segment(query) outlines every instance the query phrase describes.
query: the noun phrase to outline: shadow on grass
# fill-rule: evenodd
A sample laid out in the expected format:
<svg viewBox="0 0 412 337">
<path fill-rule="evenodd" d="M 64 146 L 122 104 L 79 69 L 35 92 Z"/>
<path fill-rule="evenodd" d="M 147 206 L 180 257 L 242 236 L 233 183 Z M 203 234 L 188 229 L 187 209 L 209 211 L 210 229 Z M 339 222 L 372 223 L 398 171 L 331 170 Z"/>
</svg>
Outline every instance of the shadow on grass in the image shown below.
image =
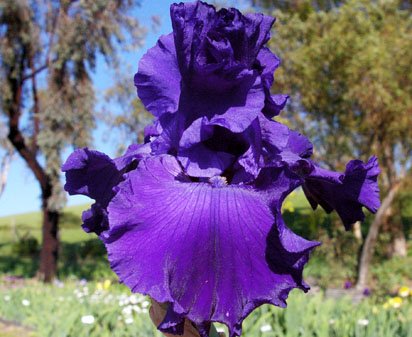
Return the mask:
<svg viewBox="0 0 412 337">
<path fill-rule="evenodd" d="M 80 223 L 82 223 L 81 216 L 80 214 L 77 214 L 69 212 L 63 212 L 60 218 L 60 228 L 78 228 Z"/>
<path fill-rule="evenodd" d="M 96 279 L 100 279 L 108 276 L 112 274 L 108 261 L 104 245 L 97 239 L 90 239 L 90 240 L 73 243 L 62 243 L 60 250 L 58 274 L 59 278 L 65 278 L 69 277 L 84 278 L 89 280 Z M 0 273 L 4 273 L 24 277 L 34 277 L 39 267 L 39 251 L 29 256 L 19 256 L 11 254 L 2 254 L 0 257 Z"/>
</svg>

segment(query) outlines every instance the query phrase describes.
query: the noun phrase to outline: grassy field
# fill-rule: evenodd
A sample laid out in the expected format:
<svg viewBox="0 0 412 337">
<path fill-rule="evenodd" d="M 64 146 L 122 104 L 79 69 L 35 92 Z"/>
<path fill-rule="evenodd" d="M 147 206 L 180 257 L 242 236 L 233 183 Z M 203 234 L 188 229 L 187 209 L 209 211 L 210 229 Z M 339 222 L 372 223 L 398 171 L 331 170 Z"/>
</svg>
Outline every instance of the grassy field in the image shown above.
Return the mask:
<svg viewBox="0 0 412 337">
<path fill-rule="evenodd" d="M 151 323 L 147 313 L 148 303 L 146 298 L 130 294 L 129 290 L 118 284 L 115 276 L 109 267 L 104 247 L 95 236 L 84 233 L 81 228 L 81 213 L 88 205 L 66 208 L 63 213 L 60 232 L 61 244 L 59 264 L 59 280 L 53 285 L 45 286 L 31 279 L 35 274 L 38 266 L 39 250 L 41 242 L 41 216 L 38 212 L 0 218 L 0 337 L 53 337 L 57 336 L 72 337 L 130 337 L 161 337 Z M 284 204 L 283 213 L 285 220 L 297 233 L 311 239 L 322 241 L 323 245 L 316 250 L 305 270 L 305 279 L 314 287 L 309 296 L 297 291 L 293 291 L 286 310 L 265 306 L 254 312 L 244 323 L 244 337 L 302 337 L 306 336 L 329 337 L 412 337 L 412 294 L 400 299 L 395 295 L 402 285 L 412 286 L 412 249 L 407 258 L 385 259 L 382 254 L 377 254 L 372 269 L 371 296 L 358 305 L 353 304 L 349 298 L 327 299 L 323 290 L 334 288 L 344 293 L 343 284 L 347 281 L 355 282 L 357 252 L 360 246 L 351 232 L 344 232 L 336 215 L 327 215 L 321 210 L 312 211 L 303 194 L 298 192 L 293 194 Z M 363 230 L 367 230 L 369 217 Z M 411 208 L 403 208 L 407 213 Z"/>
<path fill-rule="evenodd" d="M 32 337 L 131 337 L 162 337 L 151 322 L 148 313 L 150 303 L 148 298 L 131 293 L 124 286 L 89 282 L 62 282 L 47 286 L 30 281 L 26 284 L 5 289 L 0 286 L 0 315 L 4 320 L 16 322 L 32 331 Z M 380 300 L 368 299 L 359 304 L 355 304 L 347 297 L 336 299 L 326 298 L 321 292 L 304 294 L 300 291 L 293 291 L 289 297 L 287 310 L 265 305 L 252 313 L 244 322 L 242 337 L 302 337 L 306 336 L 329 337 L 412 337 L 412 303 L 410 294 L 403 297 L 387 297 Z M 24 328 L 15 327 L 15 333 L 0 335 L 0 337 L 11 336 L 16 337 Z M 218 330 L 224 330 L 224 326 L 218 325 Z"/>
<path fill-rule="evenodd" d="M 320 286 L 321 288 L 340 287 L 347 281 L 355 282 L 356 276 L 357 254 L 360 248 L 360 243 L 353 236 L 353 232 L 345 232 L 336 214 L 327 215 L 322 209 L 312 210 L 302 192 L 295 192 L 284 202 L 283 213 L 286 223 L 296 232 L 306 238 L 323 242 L 323 245 L 316 249 L 308 265 L 305 269 L 305 277 L 309 279 L 311 284 Z M 86 234 L 81 228 L 81 213 L 90 205 L 82 205 L 66 208 L 63 213 L 60 226 L 61 246 L 59 264 L 59 278 L 64 279 L 68 277 L 85 278 L 89 280 L 104 278 L 113 276 L 108 264 L 104 247 L 94 234 Z M 41 241 L 41 216 L 40 212 L 35 212 L 0 218 L 0 274 L 4 273 L 26 277 L 34 277 L 38 266 L 38 258 Z M 409 244 L 410 251 L 407 259 L 386 259 L 382 254 L 378 254 L 372 267 L 372 276 L 371 285 L 376 291 L 384 293 L 390 291 L 403 284 L 409 284 L 412 280 L 412 269 L 406 266 L 412 265 L 412 245 Z M 407 221 L 412 213 L 412 202 L 403 202 L 403 212 Z M 368 222 L 373 218 L 369 215 L 363 227 L 364 236 L 366 235 Z M 378 246 L 377 251 L 381 251 L 383 246 Z"/>
</svg>

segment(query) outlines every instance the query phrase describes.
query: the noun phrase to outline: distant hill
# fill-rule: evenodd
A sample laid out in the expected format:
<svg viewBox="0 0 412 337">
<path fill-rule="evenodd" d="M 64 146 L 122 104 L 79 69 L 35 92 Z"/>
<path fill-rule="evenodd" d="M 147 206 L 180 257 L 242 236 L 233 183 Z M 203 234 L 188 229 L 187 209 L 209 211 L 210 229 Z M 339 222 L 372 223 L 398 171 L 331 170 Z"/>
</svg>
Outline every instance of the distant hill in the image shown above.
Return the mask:
<svg viewBox="0 0 412 337">
<path fill-rule="evenodd" d="M 41 211 L 36 212 L 24 213 L 0 217 L 0 228 L 15 226 L 18 226 L 19 228 L 36 229 L 41 228 L 42 218 Z M 80 226 L 81 222 L 81 215 L 83 211 L 87 209 L 91 205 L 87 204 L 79 205 L 67 207 L 63 210 L 62 218 L 60 223 L 62 228 L 69 227 L 76 227 Z"/>
</svg>

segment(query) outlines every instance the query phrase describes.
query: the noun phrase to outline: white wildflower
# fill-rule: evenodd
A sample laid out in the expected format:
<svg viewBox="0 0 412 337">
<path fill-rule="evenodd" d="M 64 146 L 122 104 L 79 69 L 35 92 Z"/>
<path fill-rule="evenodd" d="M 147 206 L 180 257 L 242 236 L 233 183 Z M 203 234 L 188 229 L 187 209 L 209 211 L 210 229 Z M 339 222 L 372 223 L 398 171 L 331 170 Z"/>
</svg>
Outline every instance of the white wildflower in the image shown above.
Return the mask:
<svg viewBox="0 0 412 337">
<path fill-rule="evenodd" d="M 142 310 L 139 306 L 135 305 L 132 305 L 131 307 L 133 311 L 135 311 L 137 313 L 141 313 L 142 311 Z"/>
<path fill-rule="evenodd" d="M 136 304 L 140 302 L 137 296 L 135 295 L 131 295 L 129 298 L 129 302 L 132 304 Z"/>
<path fill-rule="evenodd" d="M 9 301 L 11 300 L 11 296 L 7 295 L 4 296 L 4 301 L 8 302 Z"/>
<path fill-rule="evenodd" d="M 271 326 L 268 324 L 266 324 L 262 326 L 261 325 L 260 330 L 262 332 L 268 332 L 272 330 Z"/>
<path fill-rule="evenodd" d="M 134 322 L 133 317 L 129 317 L 125 318 L 125 324 L 132 324 Z"/>
<path fill-rule="evenodd" d="M 130 305 L 126 306 L 122 309 L 122 313 L 125 315 L 131 315 L 133 310 L 132 306 L 128 306 Z"/>
<path fill-rule="evenodd" d="M 30 306 L 30 301 L 26 299 L 23 299 L 22 301 L 22 305 L 28 307 L 26 306 Z"/>
<path fill-rule="evenodd" d="M 95 319 L 93 315 L 86 315 L 81 317 L 81 322 L 84 324 L 93 324 L 95 321 Z"/>
<path fill-rule="evenodd" d="M 369 324 L 369 320 L 367 319 L 359 319 L 357 322 L 358 325 L 363 326 L 367 326 Z"/>
<path fill-rule="evenodd" d="M 144 301 L 143 301 L 141 305 L 142 305 L 143 308 L 147 308 L 150 304 L 150 302 L 146 300 Z"/>
</svg>

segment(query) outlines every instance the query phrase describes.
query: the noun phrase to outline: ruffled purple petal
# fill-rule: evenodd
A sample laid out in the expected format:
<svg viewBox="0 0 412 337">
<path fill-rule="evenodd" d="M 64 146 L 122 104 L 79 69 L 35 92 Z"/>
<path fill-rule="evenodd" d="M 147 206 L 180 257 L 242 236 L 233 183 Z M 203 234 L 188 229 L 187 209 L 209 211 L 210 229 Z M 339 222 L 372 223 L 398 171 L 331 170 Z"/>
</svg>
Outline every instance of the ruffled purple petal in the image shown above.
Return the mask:
<svg viewBox="0 0 412 337">
<path fill-rule="evenodd" d="M 275 21 L 275 17 L 265 15 L 261 13 L 249 13 L 245 15 L 247 21 L 246 28 L 246 34 L 248 37 L 249 46 L 248 51 L 251 55 L 250 56 L 251 60 L 254 60 L 258 55 L 262 49 L 263 45 L 269 41 L 270 37 L 270 32 L 273 25 Z"/>
<path fill-rule="evenodd" d="M 267 118 L 263 114 L 259 114 L 259 122 L 261 130 L 261 135 L 264 147 L 267 148 L 269 154 L 275 153 L 276 154 L 283 150 L 283 149 L 287 147 L 290 131 L 290 130 L 287 126 L 280 123 Z"/>
<path fill-rule="evenodd" d="M 266 94 L 265 106 L 262 111 L 266 116 L 271 117 L 277 116 L 284 108 L 290 96 L 282 94 L 270 95 Z"/>
<path fill-rule="evenodd" d="M 83 223 L 82 227 L 87 232 L 94 232 L 99 235 L 108 228 L 107 217 L 107 205 L 114 195 L 113 188 L 123 180 L 123 174 L 128 171 L 134 169 L 140 159 L 150 154 L 150 145 L 146 144 L 140 145 L 134 144 L 129 147 L 124 155 L 113 160 L 108 156 L 100 152 L 91 150 L 87 148 L 77 150 L 71 154 L 63 165 L 62 170 L 66 175 L 66 183 L 64 187 L 67 192 L 71 195 L 81 194 L 90 197 L 96 201 L 89 210 L 85 211 L 82 216 Z"/>
<path fill-rule="evenodd" d="M 64 187 L 67 192 L 71 195 L 80 194 L 85 195 L 103 204 L 108 202 L 112 196 L 112 188 L 120 182 L 121 176 L 115 163 L 110 157 L 103 153 L 86 148 L 77 150 L 70 155 L 62 167 L 62 171 L 66 173 L 66 183 Z"/>
<path fill-rule="evenodd" d="M 150 144 L 146 143 L 147 144 L 133 144 L 128 147 L 124 155 L 117 158 L 113 159 L 114 164 L 115 162 L 116 168 L 120 171 L 128 171 L 133 168 L 133 166 L 137 165 L 137 162 L 151 153 L 151 148 Z"/>
<path fill-rule="evenodd" d="M 100 235 L 109 228 L 107 216 L 107 211 L 106 209 L 107 205 L 103 207 L 98 203 L 94 203 L 91 208 L 87 210 L 82 213 L 82 219 L 83 223 L 82 226 L 83 230 L 87 233 L 95 233 L 98 235 Z"/>
<path fill-rule="evenodd" d="M 262 114 L 259 117 L 259 121 L 262 131 L 262 137 L 264 161 L 266 167 L 281 167 L 286 165 L 290 170 L 299 176 L 305 176 L 314 170 L 313 163 L 308 158 L 313 154 L 313 145 L 306 137 L 295 131 L 291 130 L 285 125 L 269 119 Z"/>
<path fill-rule="evenodd" d="M 272 118 L 278 115 L 285 106 L 289 97 L 288 95 L 279 94 L 275 95 L 271 95 L 271 88 L 273 84 L 274 78 L 274 74 L 275 70 L 279 67 L 280 63 L 280 59 L 267 48 L 265 47 L 260 50 L 260 51 L 257 57 L 257 68 L 261 74 L 262 82 L 264 88 L 265 96 L 265 105 L 262 111 L 268 118 Z"/>
<path fill-rule="evenodd" d="M 305 194 L 313 208 L 315 209 L 319 203 L 328 213 L 335 209 L 341 218 L 347 230 L 357 221 L 363 221 L 365 216 L 361 207 L 366 207 L 370 212 L 375 213 L 380 206 L 379 189 L 377 181 L 377 177 L 380 171 L 378 165 L 377 157 L 371 157 L 366 164 L 359 160 L 353 160 L 348 163 L 344 174 L 321 169 L 317 167 L 305 180 L 303 187 Z"/>
<path fill-rule="evenodd" d="M 159 119 L 155 119 L 151 124 L 147 125 L 144 129 L 144 142 L 147 143 L 151 142 L 152 141 L 162 133 L 162 129 L 163 130 L 161 125 Z"/>
<path fill-rule="evenodd" d="M 187 174 L 194 177 L 210 177 L 221 174 L 230 166 L 237 162 L 232 171 L 232 175 L 237 174 L 240 169 L 251 178 L 255 178 L 259 172 L 259 164 L 261 144 L 260 127 L 257 118 L 243 133 L 234 133 L 229 130 L 211 122 L 206 117 L 202 117 L 195 121 L 184 131 L 179 144 L 178 158 Z M 237 176 L 235 180 L 240 180 Z"/>
<path fill-rule="evenodd" d="M 197 144 L 189 148 L 180 150 L 178 158 L 187 174 L 194 177 L 212 177 L 220 174 L 235 161 L 235 157 L 229 153 L 221 152 L 217 152 L 207 148 L 204 144 Z"/>
<path fill-rule="evenodd" d="M 191 73 L 196 56 L 195 52 L 199 49 L 204 40 L 209 29 L 214 22 L 215 11 L 214 7 L 203 2 L 198 1 L 191 3 L 186 3 L 172 4 L 170 8 L 170 13 L 172 22 L 175 46 L 176 46 L 177 58 L 181 73 L 186 78 L 190 77 Z"/>
<path fill-rule="evenodd" d="M 128 174 L 126 180 L 119 185 L 118 193 L 109 205 L 110 230 L 106 244 L 111 265 L 121 280 L 134 291 L 149 295 L 159 302 L 170 302 L 176 315 L 183 315 L 199 326 L 215 321 L 228 325 L 231 337 L 240 335 L 242 320 L 254 309 L 265 302 L 284 307 L 289 290 L 298 287 L 306 291 L 307 287 L 302 281 L 302 269 L 312 248 L 319 243 L 306 241 L 289 231 L 279 219 L 280 213 L 273 214 L 260 194 L 254 191 L 231 186 L 215 187 L 206 183 L 183 182 L 179 163 L 171 155 L 144 159 L 137 169 Z"/>
<path fill-rule="evenodd" d="M 236 133 L 244 131 L 258 116 L 264 105 L 264 91 L 259 77 L 253 73 L 246 78 L 232 91 L 228 93 L 217 93 L 212 95 L 206 92 L 183 89 L 179 113 L 192 117 L 188 119 L 189 124 L 196 119 L 203 117 L 207 117 L 209 121 L 215 125 L 219 125 Z"/>
<path fill-rule="evenodd" d="M 259 71 L 261 74 L 262 82 L 267 93 L 270 94 L 270 89 L 274 81 L 274 74 L 275 70 L 279 67 L 280 63 L 280 59 L 274 54 L 266 47 L 263 47 L 259 52 L 257 56 L 258 66 Z"/>
<path fill-rule="evenodd" d="M 152 48 L 144 55 L 139 63 L 139 68 L 138 72 L 135 76 L 134 81 L 137 88 L 138 95 L 145 106 L 154 116 L 158 117 L 165 113 L 173 113 L 177 110 L 180 96 L 180 85 L 181 77 L 176 58 L 176 52 L 174 42 L 173 33 L 160 37 L 155 47 Z"/>
</svg>

